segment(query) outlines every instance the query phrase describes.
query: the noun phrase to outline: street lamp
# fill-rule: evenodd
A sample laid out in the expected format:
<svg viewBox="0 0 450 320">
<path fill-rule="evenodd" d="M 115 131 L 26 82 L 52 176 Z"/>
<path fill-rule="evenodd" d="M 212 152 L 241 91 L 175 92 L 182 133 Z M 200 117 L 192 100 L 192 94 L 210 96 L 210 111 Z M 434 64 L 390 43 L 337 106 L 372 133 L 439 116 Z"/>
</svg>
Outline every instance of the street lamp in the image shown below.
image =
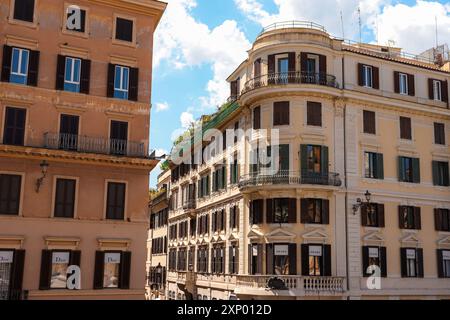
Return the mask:
<svg viewBox="0 0 450 320">
<path fill-rule="evenodd" d="M 367 206 L 365 207 L 370 208 L 371 193 L 367 190 L 365 194 L 364 194 L 366 202 L 365 200 L 365 202 L 360 198 L 357 199 L 357 203 L 353 205 L 353 214 L 356 215 L 357 211 L 362 207 Z"/>
<path fill-rule="evenodd" d="M 40 189 L 40 188 L 43 183 L 43 182 L 46 177 L 47 172 L 49 165 L 49 163 L 45 160 L 41 162 L 40 165 L 42 175 L 41 177 L 37 179 L 36 184 L 35 190 L 38 194 Z"/>
</svg>

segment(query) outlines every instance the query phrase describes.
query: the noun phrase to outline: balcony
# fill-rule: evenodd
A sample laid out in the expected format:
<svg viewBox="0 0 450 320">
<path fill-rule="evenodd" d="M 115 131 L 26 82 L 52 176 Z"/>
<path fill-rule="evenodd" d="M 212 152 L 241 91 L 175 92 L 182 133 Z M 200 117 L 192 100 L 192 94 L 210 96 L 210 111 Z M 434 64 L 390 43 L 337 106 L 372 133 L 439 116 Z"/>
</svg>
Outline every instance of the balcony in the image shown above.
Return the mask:
<svg viewBox="0 0 450 320">
<path fill-rule="evenodd" d="M 265 87 L 286 85 L 307 84 L 317 85 L 330 87 L 335 88 L 339 88 L 339 85 L 336 80 L 335 76 L 323 73 L 295 72 L 285 72 L 283 73 L 273 73 L 260 76 L 253 78 L 246 82 L 243 89 L 242 94 L 244 94 L 253 90 Z"/>
<path fill-rule="evenodd" d="M 183 210 L 195 210 L 196 208 L 196 199 L 190 199 L 186 201 L 183 204 Z"/>
<path fill-rule="evenodd" d="M 318 295 L 342 295 L 345 291 L 345 277 L 330 277 L 294 276 L 285 276 L 263 275 L 246 275 L 244 276 L 237 276 L 235 293 L 244 295 L 247 294 L 273 295 L 273 291 L 283 291 L 288 292 L 287 295 L 295 294 L 295 296 Z M 273 280 L 276 277 L 285 287 L 281 289 L 274 289 L 269 287 L 269 281 Z"/>
<path fill-rule="evenodd" d="M 133 142 L 125 140 L 103 138 L 57 133 L 45 133 L 44 138 L 44 147 L 50 149 L 86 153 L 118 156 L 125 157 L 144 158 L 148 158 L 149 156 L 144 143 L 138 142 Z"/>
<path fill-rule="evenodd" d="M 300 173 L 296 171 L 280 171 L 275 174 L 269 174 L 261 172 L 253 173 L 241 176 L 238 186 L 241 190 L 254 187 L 284 185 L 318 185 L 339 187 L 343 184 L 338 173 L 333 173 L 331 172 L 327 174 L 317 173 Z"/>
<path fill-rule="evenodd" d="M 161 189 L 151 197 L 152 205 L 154 206 L 166 200 L 168 200 L 168 194 L 167 189 Z"/>
</svg>

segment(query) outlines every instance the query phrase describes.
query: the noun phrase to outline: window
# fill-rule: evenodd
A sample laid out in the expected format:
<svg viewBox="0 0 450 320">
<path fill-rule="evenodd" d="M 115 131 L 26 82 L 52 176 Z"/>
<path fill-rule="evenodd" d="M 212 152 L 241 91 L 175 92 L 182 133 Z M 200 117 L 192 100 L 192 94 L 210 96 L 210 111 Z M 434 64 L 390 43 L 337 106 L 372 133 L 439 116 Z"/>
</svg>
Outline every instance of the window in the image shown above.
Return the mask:
<svg viewBox="0 0 450 320">
<path fill-rule="evenodd" d="M 307 276 L 331 276 L 331 245 L 311 244 L 302 244 L 301 248 L 302 270 L 302 275 Z"/>
<path fill-rule="evenodd" d="M 408 95 L 409 91 L 408 90 L 408 75 L 403 73 L 399 73 L 399 93 L 404 95 Z"/>
<path fill-rule="evenodd" d="M 321 103 L 313 102 L 309 102 L 308 100 L 307 105 L 307 125 L 312 126 L 317 126 L 321 127 L 322 125 L 322 107 Z"/>
<path fill-rule="evenodd" d="M 376 266 L 380 268 L 382 278 L 387 276 L 386 249 L 385 247 L 373 247 L 365 246 L 362 248 L 363 264 L 363 276 L 368 277 L 373 274 L 375 270 L 370 270 L 370 266 Z"/>
<path fill-rule="evenodd" d="M 411 119 L 411 118 L 404 117 L 400 117 L 400 137 L 401 139 L 410 140 L 412 139 Z"/>
<path fill-rule="evenodd" d="M 85 33 L 86 29 L 86 10 L 77 8 L 78 7 L 73 6 L 69 6 L 67 9 L 67 13 L 66 30 L 82 33 Z"/>
<path fill-rule="evenodd" d="M 362 226 L 384 228 L 385 226 L 385 220 L 384 205 L 382 204 L 371 203 L 370 205 L 363 205 L 361 208 L 361 220 Z"/>
<path fill-rule="evenodd" d="M 124 183 L 108 182 L 107 188 L 107 207 L 106 218 L 113 220 L 123 220 L 125 212 L 125 200 L 126 184 Z"/>
<path fill-rule="evenodd" d="M 438 258 L 438 276 L 441 278 L 450 278 L 450 250 L 445 250 L 439 249 L 441 250 L 437 250 Z"/>
<path fill-rule="evenodd" d="M 197 252 L 197 272 L 202 273 L 207 273 L 208 271 L 208 247 L 206 246 L 201 246 L 203 247 L 198 247 Z"/>
<path fill-rule="evenodd" d="M 438 101 L 442 101 L 442 85 L 441 81 L 437 80 L 433 80 L 433 92 L 434 100 Z"/>
<path fill-rule="evenodd" d="M 364 133 L 371 134 L 376 134 L 376 121 L 375 112 L 363 110 L 363 129 Z"/>
<path fill-rule="evenodd" d="M 122 99 L 126 100 L 128 99 L 129 81 L 129 73 L 130 69 L 128 67 L 118 66 L 116 64 L 115 69 L 114 91 L 114 98 Z"/>
<path fill-rule="evenodd" d="M 78 138 L 79 120 L 79 116 L 72 115 L 62 114 L 60 118 L 60 131 L 59 144 L 59 148 L 65 150 L 78 150 Z"/>
<path fill-rule="evenodd" d="M 226 189 L 227 176 L 226 173 L 226 166 L 222 165 L 218 167 L 217 167 L 215 171 L 213 173 L 213 180 L 212 191 L 215 192 Z"/>
<path fill-rule="evenodd" d="M 279 244 L 275 244 L 273 250 L 273 262 L 274 270 L 268 270 L 268 273 L 272 273 L 276 275 L 290 275 L 290 268 L 289 249 L 289 245 Z"/>
<path fill-rule="evenodd" d="M 249 270 L 249 274 L 251 275 L 262 274 L 262 264 L 263 246 L 260 244 L 249 244 L 249 264 L 248 262 Z"/>
<path fill-rule="evenodd" d="M 273 222 L 276 223 L 288 223 L 289 221 L 288 217 L 289 215 L 289 199 L 285 198 L 282 198 L 278 199 L 273 199 Z"/>
<path fill-rule="evenodd" d="M 115 252 L 106 252 L 104 255 L 104 262 L 103 285 L 104 288 L 119 288 L 119 276 L 121 260 L 121 253 Z"/>
<path fill-rule="evenodd" d="M 64 89 L 65 91 L 76 92 L 80 92 L 80 87 L 81 65 L 81 59 L 66 57 L 65 70 L 64 85 Z"/>
<path fill-rule="evenodd" d="M 308 174 L 309 173 L 321 173 L 322 171 L 321 162 L 322 150 L 321 146 L 317 146 L 309 145 L 307 147 L 307 162 L 306 166 Z"/>
<path fill-rule="evenodd" d="M 20 198 L 22 177 L 18 175 L 0 174 L 0 215 L 19 215 Z"/>
<path fill-rule="evenodd" d="M 399 157 L 399 181 L 401 182 L 416 183 L 420 183 L 420 159 L 415 158 L 403 157 Z"/>
<path fill-rule="evenodd" d="M 67 271 L 70 261 L 70 251 L 62 252 L 52 252 L 51 276 L 50 285 L 50 289 L 65 289 L 67 286 Z"/>
<path fill-rule="evenodd" d="M 203 198 L 210 195 L 210 175 L 203 175 L 198 182 L 198 198 Z"/>
<path fill-rule="evenodd" d="M 16 300 L 20 298 L 22 293 L 23 273 L 25 258 L 25 250 L 5 249 L 7 250 L 0 250 L 0 301 L 5 300 Z"/>
<path fill-rule="evenodd" d="M 187 271 L 187 250 L 184 246 L 183 248 L 179 248 L 177 254 L 177 271 Z"/>
<path fill-rule="evenodd" d="M 433 161 L 432 163 L 433 179 L 433 184 L 436 186 L 446 186 L 446 187 L 450 186 L 449 179 L 449 164 L 448 162 L 438 161 Z"/>
<path fill-rule="evenodd" d="M 234 124 L 234 143 L 236 144 L 238 141 L 239 135 L 238 137 L 239 125 L 239 121 L 236 121 Z"/>
<path fill-rule="evenodd" d="M 423 277 L 423 249 L 407 248 L 401 248 L 401 265 L 402 277 Z"/>
<path fill-rule="evenodd" d="M 232 164 L 230 164 L 230 183 L 232 184 L 236 184 L 238 183 L 239 173 L 239 167 L 237 157 L 235 156 Z"/>
<path fill-rule="evenodd" d="M 448 209 L 435 209 L 435 227 L 436 231 L 450 231 L 450 210 Z"/>
<path fill-rule="evenodd" d="M 30 52 L 29 50 L 18 48 L 13 48 L 12 51 L 11 72 L 9 81 L 12 83 L 23 84 L 27 84 L 28 72 L 28 68 Z"/>
<path fill-rule="evenodd" d="M 443 123 L 434 123 L 434 130 L 435 144 L 444 145 L 446 144 L 445 137 L 445 124 Z"/>
<path fill-rule="evenodd" d="M 256 129 L 261 129 L 261 107 L 258 106 L 253 109 L 253 129 L 258 130 Z"/>
<path fill-rule="evenodd" d="M 383 154 L 376 153 L 370 152 L 365 152 L 364 155 L 365 177 L 365 178 L 374 179 L 384 179 L 384 173 Z"/>
<path fill-rule="evenodd" d="M 373 76 L 372 71 L 373 71 L 371 66 L 364 65 L 363 68 L 363 86 L 371 88 L 373 87 Z"/>
<path fill-rule="evenodd" d="M 55 202 L 54 215 L 55 217 L 68 218 L 73 218 L 74 216 L 75 199 L 76 185 L 76 180 L 66 179 L 56 179 L 56 185 Z"/>
<path fill-rule="evenodd" d="M 401 229 L 420 230 L 421 228 L 421 208 L 419 207 L 405 206 L 399 206 L 399 228 Z"/>
<path fill-rule="evenodd" d="M 287 83 L 288 79 L 289 63 L 289 59 L 287 58 L 282 58 L 278 59 L 278 83 Z"/>
<path fill-rule="evenodd" d="M 133 42 L 133 21 L 131 20 L 126 19 L 122 18 L 116 18 L 116 32 L 115 39 L 129 42 Z"/>
<path fill-rule="evenodd" d="M 275 102 L 274 104 L 273 117 L 273 125 L 276 126 L 285 125 L 289 125 L 290 123 L 290 118 L 289 120 L 290 114 L 290 106 L 289 102 Z"/>
<path fill-rule="evenodd" d="M 14 3 L 14 11 L 13 16 L 15 20 L 19 20 L 29 22 L 33 22 L 34 18 L 34 14 L 35 0 L 15 0 Z"/>
<path fill-rule="evenodd" d="M 110 130 L 110 153 L 114 155 L 127 155 L 128 139 L 128 122 L 118 121 L 112 120 Z"/>
<path fill-rule="evenodd" d="M 301 199 L 301 223 L 306 224 L 329 224 L 329 201 L 321 199 Z"/>
<path fill-rule="evenodd" d="M 237 244 L 232 244 L 229 248 L 229 274 L 238 274 L 239 270 L 239 248 Z"/>
<path fill-rule="evenodd" d="M 216 245 L 218 246 L 214 246 L 211 250 L 211 272 L 217 274 L 221 274 L 225 273 L 225 249 L 223 245 Z"/>
<path fill-rule="evenodd" d="M 235 206 L 230 207 L 230 229 L 237 229 L 239 224 L 239 208 L 236 204 Z"/>
<path fill-rule="evenodd" d="M 3 140 L 3 144 L 8 145 L 12 145 L 23 146 L 24 144 L 25 127 L 26 115 L 26 109 L 6 107 L 5 114 L 5 119 Z"/>
<path fill-rule="evenodd" d="M 249 212 L 250 216 L 250 220 L 249 218 L 251 224 L 259 224 L 263 222 L 263 200 L 254 200 L 249 203 L 250 208 Z"/>
</svg>

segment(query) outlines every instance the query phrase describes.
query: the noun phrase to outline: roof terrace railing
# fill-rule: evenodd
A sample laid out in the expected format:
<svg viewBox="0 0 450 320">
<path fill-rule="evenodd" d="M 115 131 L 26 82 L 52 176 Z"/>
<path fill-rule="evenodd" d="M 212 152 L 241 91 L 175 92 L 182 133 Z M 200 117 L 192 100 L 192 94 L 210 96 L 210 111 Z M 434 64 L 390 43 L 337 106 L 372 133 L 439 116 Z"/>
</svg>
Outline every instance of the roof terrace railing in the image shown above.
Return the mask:
<svg viewBox="0 0 450 320">
<path fill-rule="evenodd" d="M 259 35 L 261 35 L 265 33 L 270 31 L 282 29 L 297 28 L 302 28 L 318 30 L 323 32 L 327 32 L 324 26 L 321 25 L 313 22 L 307 21 L 285 21 L 283 22 L 277 22 L 263 28 Z"/>
</svg>

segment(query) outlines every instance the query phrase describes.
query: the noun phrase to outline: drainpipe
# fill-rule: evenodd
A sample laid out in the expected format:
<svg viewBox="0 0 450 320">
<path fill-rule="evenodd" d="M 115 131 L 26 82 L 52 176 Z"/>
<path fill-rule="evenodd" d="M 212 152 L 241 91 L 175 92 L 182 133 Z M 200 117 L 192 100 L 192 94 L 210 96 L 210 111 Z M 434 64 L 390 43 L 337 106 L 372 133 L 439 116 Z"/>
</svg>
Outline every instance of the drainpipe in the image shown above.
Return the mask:
<svg viewBox="0 0 450 320">
<path fill-rule="evenodd" d="M 349 254 L 348 231 L 348 189 L 347 166 L 347 153 L 346 134 L 347 130 L 346 129 L 346 110 L 347 106 L 344 104 L 344 112 L 343 119 L 344 123 L 343 128 L 344 134 L 344 172 L 345 180 L 344 178 L 345 194 L 345 230 L 346 238 L 345 236 L 346 246 L 346 274 L 347 292 L 350 288 L 349 283 Z M 345 90 L 345 57 L 342 57 L 342 90 Z"/>
</svg>

